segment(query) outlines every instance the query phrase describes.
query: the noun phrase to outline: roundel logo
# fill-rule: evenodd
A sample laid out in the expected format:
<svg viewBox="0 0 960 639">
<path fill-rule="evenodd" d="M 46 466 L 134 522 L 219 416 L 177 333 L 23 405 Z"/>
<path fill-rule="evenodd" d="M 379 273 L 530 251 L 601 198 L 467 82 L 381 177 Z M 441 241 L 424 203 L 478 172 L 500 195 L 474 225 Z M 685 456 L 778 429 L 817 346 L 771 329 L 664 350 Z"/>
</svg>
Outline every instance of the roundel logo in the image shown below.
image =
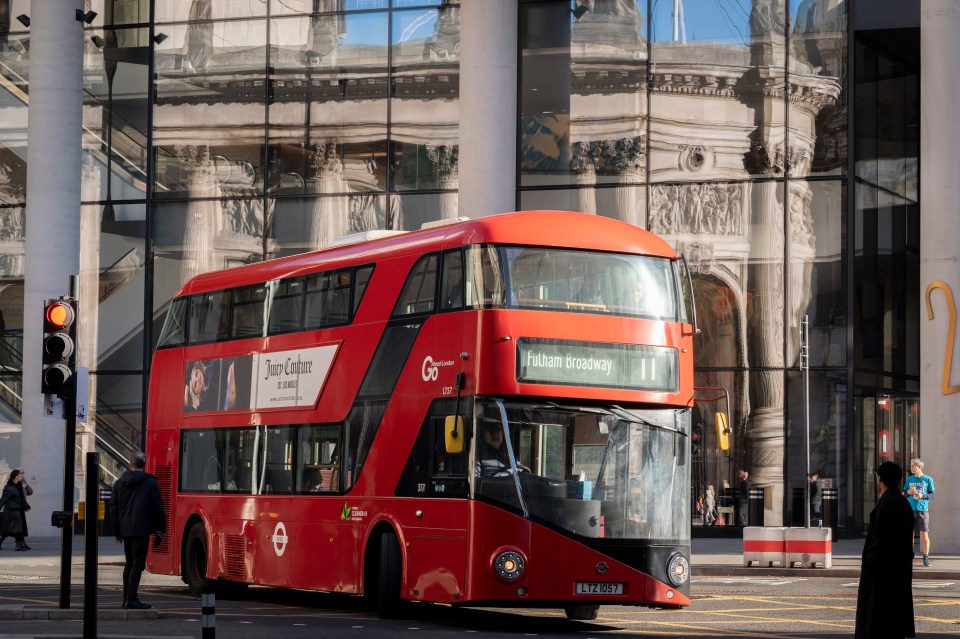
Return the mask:
<svg viewBox="0 0 960 639">
<path fill-rule="evenodd" d="M 431 356 L 427 356 L 424 360 L 422 366 L 422 377 L 424 381 L 437 381 L 439 374 L 439 370 Z"/>
<path fill-rule="evenodd" d="M 282 522 L 278 522 L 275 527 L 274 532 L 271 538 L 276 553 L 278 557 L 283 555 L 289 540 L 285 526 Z"/>
</svg>

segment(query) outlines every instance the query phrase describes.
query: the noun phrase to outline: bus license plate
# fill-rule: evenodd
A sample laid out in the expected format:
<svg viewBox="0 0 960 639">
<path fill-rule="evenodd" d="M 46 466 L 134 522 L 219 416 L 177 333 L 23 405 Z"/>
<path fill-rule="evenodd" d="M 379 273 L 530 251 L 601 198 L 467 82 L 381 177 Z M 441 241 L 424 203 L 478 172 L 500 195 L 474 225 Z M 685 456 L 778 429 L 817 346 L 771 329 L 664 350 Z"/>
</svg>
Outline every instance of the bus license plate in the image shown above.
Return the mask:
<svg viewBox="0 0 960 639">
<path fill-rule="evenodd" d="M 624 583 L 598 582 L 576 582 L 576 594 L 583 595 L 619 595 L 623 594 Z"/>
</svg>

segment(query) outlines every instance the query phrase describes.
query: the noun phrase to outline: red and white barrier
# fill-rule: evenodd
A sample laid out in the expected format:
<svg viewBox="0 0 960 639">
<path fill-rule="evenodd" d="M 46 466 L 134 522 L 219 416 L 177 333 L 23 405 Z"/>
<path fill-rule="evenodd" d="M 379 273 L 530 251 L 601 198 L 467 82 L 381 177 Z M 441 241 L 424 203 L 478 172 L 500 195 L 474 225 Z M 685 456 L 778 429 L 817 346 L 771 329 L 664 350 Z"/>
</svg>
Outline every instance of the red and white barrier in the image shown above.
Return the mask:
<svg viewBox="0 0 960 639">
<path fill-rule="evenodd" d="M 786 527 L 764 527 L 758 526 L 752 527 L 748 526 L 743 529 L 743 565 L 749 567 L 755 562 L 759 566 L 771 567 L 775 563 L 782 567 L 786 566 L 786 556 L 785 535 Z"/>
<path fill-rule="evenodd" d="M 801 567 L 818 568 L 832 568 L 832 541 L 830 528 L 787 528 L 785 538 L 786 566 L 792 567 L 798 563 Z"/>
</svg>

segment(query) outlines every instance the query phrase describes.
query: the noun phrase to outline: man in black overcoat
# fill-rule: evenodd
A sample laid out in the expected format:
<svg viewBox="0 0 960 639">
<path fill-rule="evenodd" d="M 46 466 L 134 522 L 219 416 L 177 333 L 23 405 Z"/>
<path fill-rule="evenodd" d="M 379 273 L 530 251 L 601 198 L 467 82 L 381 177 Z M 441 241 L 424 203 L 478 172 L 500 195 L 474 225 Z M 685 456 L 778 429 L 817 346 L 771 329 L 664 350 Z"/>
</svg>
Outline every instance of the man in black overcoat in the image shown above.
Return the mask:
<svg viewBox="0 0 960 639">
<path fill-rule="evenodd" d="M 915 637 L 912 584 L 913 538 L 914 516 L 908 501 L 899 490 L 903 476 L 902 468 L 889 461 L 880 464 L 876 470 L 878 489 L 881 496 L 870 515 L 869 528 L 863 551 L 856 615 L 855 639 L 899 639 Z"/>
<path fill-rule="evenodd" d="M 139 601 L 138 590 L 142 573 L 145 568 L 151 534 L 156 536 L 156 545 L 161 542 L 166 531 L 165 516 L 161 494 L 154 476 L 145 472 L 146 459 L 144 453 L 136 452 L 130 462 L 130 468 L 114 483 L 110 507 L 111 522 L 117 541 L 124 544 L 125 564 L 123 575 L 123 609 L 149 609 L 151 605 Z"/>
</svg>

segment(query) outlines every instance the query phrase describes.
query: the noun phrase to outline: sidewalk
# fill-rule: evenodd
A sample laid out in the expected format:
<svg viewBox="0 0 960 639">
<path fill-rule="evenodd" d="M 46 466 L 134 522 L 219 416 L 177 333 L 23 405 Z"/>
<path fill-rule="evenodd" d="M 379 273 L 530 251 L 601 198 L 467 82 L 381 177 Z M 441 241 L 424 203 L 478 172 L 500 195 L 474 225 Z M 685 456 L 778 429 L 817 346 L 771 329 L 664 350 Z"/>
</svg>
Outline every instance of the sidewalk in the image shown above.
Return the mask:
<svg viewBox="0 0 960 639">
<path fill-rule="evenodd" d="M 828 569 L 744 566 L 742 553 L 743 543 L 741 538 L 693 538 L 691 542 L 692 550 L 692 576 L 774 576 L 779 577 L 786 576 L 859 578 L 863 539 L 841 539 L 832 543 L 832 567 Z M 914 563 L 913 579 L 951 580 L 960 581 L 960 555 L 939 555 L 934 553 L 930 556 L 932 564 L 929 568 L 923 566 L 918 555 Z"/>
</svg>

